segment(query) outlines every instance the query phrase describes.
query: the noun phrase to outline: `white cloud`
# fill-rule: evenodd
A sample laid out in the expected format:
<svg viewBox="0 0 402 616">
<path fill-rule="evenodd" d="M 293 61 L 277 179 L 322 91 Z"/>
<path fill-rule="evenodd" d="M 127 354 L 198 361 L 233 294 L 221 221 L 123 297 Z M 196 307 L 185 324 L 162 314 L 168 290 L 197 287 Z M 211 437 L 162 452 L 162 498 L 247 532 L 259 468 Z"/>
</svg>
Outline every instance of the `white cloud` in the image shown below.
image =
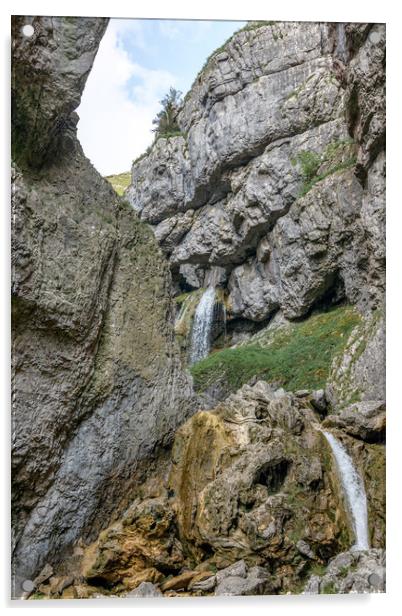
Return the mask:
<svg viewBox="0 0 402 616">
<path fill-rule="evenodd" d="M 122 20 L 112 20 L 109 25 L 100 45 L 92 70 L 88 78 L 79 108 L 77 109 L 80 119 L 78 126 L 78 136 L 85 153 L 102 175 L 107 175 L 122 172 L 130 169 L 132 160 L 142 153 L 152 141 L 152 120 L 160 108 L 159 101 L 171 85 L 175 85 L 177 80 L 175 76 L 167 71 L 147 69 L 133 61 L 119 42 L 119 35 L 133 28 L 141 41 L 138 23 Z M 133 78 L 137 79 L 129 91 L 129 82 Z"/>
</svg>

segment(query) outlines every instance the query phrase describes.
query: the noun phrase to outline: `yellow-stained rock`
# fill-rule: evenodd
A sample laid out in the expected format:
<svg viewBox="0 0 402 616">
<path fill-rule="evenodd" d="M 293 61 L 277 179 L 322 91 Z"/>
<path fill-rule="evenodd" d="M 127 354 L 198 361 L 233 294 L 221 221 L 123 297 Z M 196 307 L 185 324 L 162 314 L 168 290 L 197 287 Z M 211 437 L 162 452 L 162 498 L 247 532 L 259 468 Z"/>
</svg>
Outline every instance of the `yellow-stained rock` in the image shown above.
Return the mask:
<svg viewBox="0 0 402 616">
<path fill-rule="evenodd" d="M 169 482 L 181 542 L 197 562 L 207 560 L 213 552 L 213 561 L 219 569 L 227 566 L 244 557 L 250 564 L 260 565 L 268 561 L 273 563 L 274 568 L 288 565 L 292 569 L 299 565 L 301 556 L 296 546 L 301 539 L 306 542 L 318 559 L 325 558 L 349 546 L 351 539 L 338 481 L 333 472 L 330 454 L 321 433 L 317 429 L 317 420 L 308 404 L 285 392 L 275 393 L 267 383 L 260 382 L 252 386 L 245 386 L 212 411 L 199 412 L 184 424 L 177 432 L 172 455 L 172 466 Z"/>
<path fill-rule="evenodd" d="M 147 568 L 133 575 L 128 577 L 124 577 L 122 580 L 123 585 L 129 590 L 137 588 L 142 582 L 146 582 L 157 583 L 161 581 L 164 577 L 162 573 L 152 566 L 151 568 Z"/>
<path fill-rule="evenodd" d="M 143 571 L 152 569 L 156 566 L 173 570 L 180 570 L 184 564 L 184 559 L 182 547 L 175 535 L 174 515 L 164 498 L 150 498 L 143 501 L 136 501 L 126 512 L 124 518 L 101 533 L 97 541 L 87 548 L 82 563 L 82 575 L 90 581 L 91 579 L 104 580 L 106 584 L 115 584 L 120 581 L 134 578 Z"/>
<path fill-rule="evenodd" d="M 186 589 L 191 581 L 196 575 L 196 571 L 185 571 L 183 573 L 168 580 L 161 585 L 161 591 L 177 590 Z"/>
</svg>

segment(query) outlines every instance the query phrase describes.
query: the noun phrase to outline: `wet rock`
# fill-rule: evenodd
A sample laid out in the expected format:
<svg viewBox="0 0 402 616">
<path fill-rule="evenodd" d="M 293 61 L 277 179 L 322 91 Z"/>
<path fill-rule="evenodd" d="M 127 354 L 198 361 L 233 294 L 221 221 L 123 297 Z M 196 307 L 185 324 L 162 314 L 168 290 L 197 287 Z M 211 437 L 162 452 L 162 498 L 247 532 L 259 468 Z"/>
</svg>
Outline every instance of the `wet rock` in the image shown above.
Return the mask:
<svg viewBox="0 0 402 616">
<path fill-rule="evenodd" d="M 198 413 L 178 431 L 172 453 L 172 468 L 169 481 L 180 540 L 197 560 L 201 560 L 213 550 L 215 563 L 221 557 L 234 568 L 224 569 L 216 574 L 217 585 L 228 572 L 237 579 L 245 577 L 246 564 L 258 566 L 268 561 L 278 567 L 289 564 L 291 570 L 300 564 L 299 540 L 306 542 L 317 556 L 326 558 L 339 550 L 344 540 L 341 535 L 347 525 L 339 495 L 330 488 L 334 479 L 324 457 L 325 449 L 319 432 L 315 429 L 311 409 L 292 395 L 272 388 L 264 382 L 258 382 L 253 386 L 247 385 L 221 403 L 214 411 L 203 411 Z M 330 510 L 337 510 L 335 520 L 328 515 Z"/>
</svg>

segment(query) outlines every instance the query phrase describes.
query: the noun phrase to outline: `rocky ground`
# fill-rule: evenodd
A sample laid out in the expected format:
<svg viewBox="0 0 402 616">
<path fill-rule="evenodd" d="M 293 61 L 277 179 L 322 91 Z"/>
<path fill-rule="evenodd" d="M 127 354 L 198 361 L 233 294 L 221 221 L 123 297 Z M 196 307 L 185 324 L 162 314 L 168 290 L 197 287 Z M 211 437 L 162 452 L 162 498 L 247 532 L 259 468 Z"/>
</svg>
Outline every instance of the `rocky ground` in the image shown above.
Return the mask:
<svg viewBox="0 0 402 616">
<path fill-rule="evenodd" d="M 384 431 L 383 408 L 349 409 L 340 416 L 326 415 L 326 408 L 317 409 L 320 394 L 301 391 L 293 394 L 271 388 L 265 381 L 258 381 L 254 386 L 246 385 L 211 411 L 200 411 L 178 430 L 164 476 L 157 474 L 144 485 L 141 494 L 128 508 L 121 519 L 102 532 L 97 540 L 88 547 L 80 546 L 75 561 L 69 561 L 65 576 L 48 571 L 50 577 L 37 586 L 37 597 L 118 595 L 123 596 L 178 596 L 239 595 L 281 593 L 379 592 L 385 590 L 384 547 L 384 489 L 378 493 L 384 481 Z M 354 540 L 336 466 L 320 429 L 328 426 L 347 447 L 364 478 L 368 489 L 370 542 L 373 548 L 365 553 L 349 550 Z M 372 428 L 367 440 L 367 420 Z M 352 418 L 344 429 L 345 416 Z"/>
</svg>

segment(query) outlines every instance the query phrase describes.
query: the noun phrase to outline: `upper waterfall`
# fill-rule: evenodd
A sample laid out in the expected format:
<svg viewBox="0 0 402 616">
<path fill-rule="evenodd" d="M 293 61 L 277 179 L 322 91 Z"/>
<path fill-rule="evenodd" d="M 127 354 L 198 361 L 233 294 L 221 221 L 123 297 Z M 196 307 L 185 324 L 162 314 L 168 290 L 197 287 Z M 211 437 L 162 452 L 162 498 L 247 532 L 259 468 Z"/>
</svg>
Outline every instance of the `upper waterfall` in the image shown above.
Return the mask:
<svg viewBox="0 0 402 616">
<path fill-rule="evenodd" d="M 357 550 L 369 550 L 368 526 L 367 503 L 366 494 L 363 480 L 355 467 L 351 458 L 342 444 L 329 432 L 323 431 L 323 433 L 330 446 L 336 460 L 342 486 L 345 492 L 348 507 L 350 512 L 355 538 L 355 543 L 353 548 Z"/>
<path fill-rule="evenodd" d="M 194 317 L 191 337 L 190 354 L 189 359 L 192 364 L 202 359 L 208 355 L 210 348 L 210 342 L 213 319 L 216 291 L 214 286 L 209 286 L 204 292 L 196 309 Z"/>
</svg>

